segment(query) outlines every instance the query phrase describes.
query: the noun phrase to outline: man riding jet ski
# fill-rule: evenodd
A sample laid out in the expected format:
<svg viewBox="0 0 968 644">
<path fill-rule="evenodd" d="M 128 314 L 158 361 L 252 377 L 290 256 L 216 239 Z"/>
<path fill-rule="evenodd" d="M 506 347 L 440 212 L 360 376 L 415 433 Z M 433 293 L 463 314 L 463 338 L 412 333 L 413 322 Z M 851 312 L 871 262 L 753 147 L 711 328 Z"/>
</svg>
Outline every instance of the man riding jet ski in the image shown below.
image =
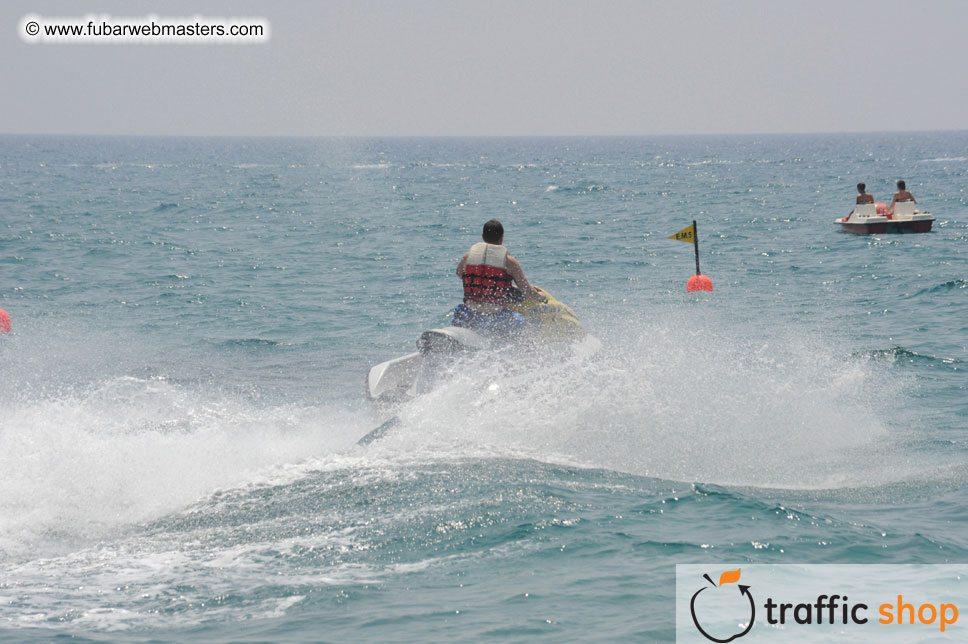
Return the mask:
<svg viewBox="0 0 968 644">
<path fill-rule="evenodd" d="M 373 399 L 414 396 L 430 389 L 438 372 L 456 355 L 473 351 L 498 349 L 513 343 L 550 348 L 554 346 L 576 347 L 587 339 L 588 349 L 593 353 L 598 343 L 586 333 L 577 317 L 571 309 L 528 282 L 519 263 L 503 245 L 503 228 L 500 222 L 491 219 L 484 226 L 481 242 L 474 244 L 457 265 L 457 275 L 462 278 L 464 301 L 454 309 L 452 325 L 423 332 L 417 340 L 417 352 L 376 365 L 370 369 L 367 378 L 367 395 Z"/>
<path fill-rule="evenodd" d="M 502 224 L 497 220 L 491 219 L 483 225 L 482 241 L 475 244 L 463 255 L 456 268 L 457 275 L 462 279 L 464 296 L 463 302 L 454 309 L 453 325 L 485 332 L 511 333 L 524 330 L 527 324 L 525 316 L 507 306 L 513 301 L 537 300 L 546 302 L 547 298 L 530 285 L 519 263 L 502 244 L 504 233 Z M 512 281 L 518 288 L 512 287 Z"/>
</svg>

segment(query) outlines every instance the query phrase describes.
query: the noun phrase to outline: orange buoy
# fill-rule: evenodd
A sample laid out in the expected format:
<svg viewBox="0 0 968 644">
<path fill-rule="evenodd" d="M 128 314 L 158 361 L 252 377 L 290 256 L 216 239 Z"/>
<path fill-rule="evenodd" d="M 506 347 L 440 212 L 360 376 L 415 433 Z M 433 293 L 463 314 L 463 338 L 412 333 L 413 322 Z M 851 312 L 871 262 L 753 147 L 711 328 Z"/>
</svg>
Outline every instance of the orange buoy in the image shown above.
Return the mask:
<svg viewBox="0 0 968 644">
<path fill-rule="evenodd" d="M 4 310 L 0 308 L 0 333 L 6 333 L 11 331 L 11 319 L 9 314 Z"/>
<path fill-rule="evenodd" d="M 877 215 L 882 215 L 882 216 L 887 214 L 888 206 L 885 202 L 875 202 L 875 211 Z"/>
<path fill-rule="evenodd" d="M 687 292 L 704 291 L 713 291 L 713 286 L 709 277 L 701 274 L 696 274 L 689 278 L 687 285 Z"/>
</svg>

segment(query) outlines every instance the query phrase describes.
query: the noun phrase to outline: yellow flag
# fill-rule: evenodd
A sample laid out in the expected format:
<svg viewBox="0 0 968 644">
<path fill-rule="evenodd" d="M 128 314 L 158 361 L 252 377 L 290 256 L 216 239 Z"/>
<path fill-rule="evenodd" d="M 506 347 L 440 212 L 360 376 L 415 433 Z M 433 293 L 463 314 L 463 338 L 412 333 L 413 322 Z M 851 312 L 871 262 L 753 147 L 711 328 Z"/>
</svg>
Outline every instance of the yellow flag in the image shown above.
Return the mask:
<svg viewBox="0 0 968 644">
<path fill-rule="evenodd" d="M 691 224 L 675 234 L 668 237 L 670 239 L 695 244 L 696 240 L 695 239 L 694 228 Z"/>
</svg>

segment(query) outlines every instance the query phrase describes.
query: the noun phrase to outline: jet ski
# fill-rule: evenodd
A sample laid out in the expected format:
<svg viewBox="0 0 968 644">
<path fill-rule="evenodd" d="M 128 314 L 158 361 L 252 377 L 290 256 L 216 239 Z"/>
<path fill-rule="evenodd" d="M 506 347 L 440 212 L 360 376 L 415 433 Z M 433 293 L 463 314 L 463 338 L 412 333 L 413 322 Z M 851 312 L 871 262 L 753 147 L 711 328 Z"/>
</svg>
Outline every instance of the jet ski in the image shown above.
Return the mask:
<svg viewBox="0 0 968 644">
<path fill-rule="evenodd" d="M 600 346 L 596 339 L 588 335 L 572 309 L 554 298 L 544 290 L 534 287 L 545 299 L 523 299 L 510 303 L 507 307 L 524 316 L 527 323 L 525 330 L 517 333 L 504 333 L 457 326 L 448 326 L 424 331 L 417 339 L 415 352 L 375 365 L 369 370 L 366 381 L 367 396 L 372 400 L 389 401 L 410 398 L 430 390 L 436 375 L 449 363 L 463 355 L 481 351 L 497 350 L 512 345 L 544 350 L 553 349 L 585 349 L 592 353 Z"/>
<path fill-rule="evenodd" d="M 858 234 L 922 233 L 930 232 L 935 218 L 928 212 L 923 212 L 919 210 L 915 202 L 899 202 L 895 204 L 893 213 L 888 211 L 887 203 L 876 203 L 860 204 L 855 207 L 847 217 L 835 220 L 835 224 L 840 224 L 843 232 Z"/>
</svg>

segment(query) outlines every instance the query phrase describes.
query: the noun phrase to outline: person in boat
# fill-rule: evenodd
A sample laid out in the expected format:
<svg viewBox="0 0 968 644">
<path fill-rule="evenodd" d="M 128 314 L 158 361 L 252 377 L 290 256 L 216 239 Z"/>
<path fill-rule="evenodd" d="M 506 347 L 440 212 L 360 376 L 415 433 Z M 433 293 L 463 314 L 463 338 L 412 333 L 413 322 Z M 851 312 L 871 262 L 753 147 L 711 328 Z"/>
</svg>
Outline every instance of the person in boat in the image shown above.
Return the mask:
<svg viewBox="0 0 968 644">
<path fill-rule="evenodd" d="M 523 315 L 508 308 L 510 302 L 520 298 L 546 300 L 543 296 L 530 285 L 520 264 L 503 245 L 504 230 L 501 222 L 491 219 L 483 225 L 482 241 L 474 244 L 458 263 L 456 273 L 462 279 L 464 296 L 463 303 L 455 307 L 453 322 L 454 326 L 506 333 L 523 330 L 527 322 Z"/>
<path fill-rule="evenodd" d="M 859 194 L 856 199 L 856 204 L 861 204 L 876 203 L 872 194 L 866 192 L 866 184 L 862 182 L 857 184 L 857 190 Z"/>
<path fill-rule="evenodd" d="M 916 200 L 911 192 L 906 189 L 906 185 L 904 180 L 898 180 L 896 184 L 898 191 L 894 195 L 893 199 L 888 209 L 889 212 L 893 213 L 895 204 L 902 202 L 912 202 L 916 203 Z"/>
</svg>

